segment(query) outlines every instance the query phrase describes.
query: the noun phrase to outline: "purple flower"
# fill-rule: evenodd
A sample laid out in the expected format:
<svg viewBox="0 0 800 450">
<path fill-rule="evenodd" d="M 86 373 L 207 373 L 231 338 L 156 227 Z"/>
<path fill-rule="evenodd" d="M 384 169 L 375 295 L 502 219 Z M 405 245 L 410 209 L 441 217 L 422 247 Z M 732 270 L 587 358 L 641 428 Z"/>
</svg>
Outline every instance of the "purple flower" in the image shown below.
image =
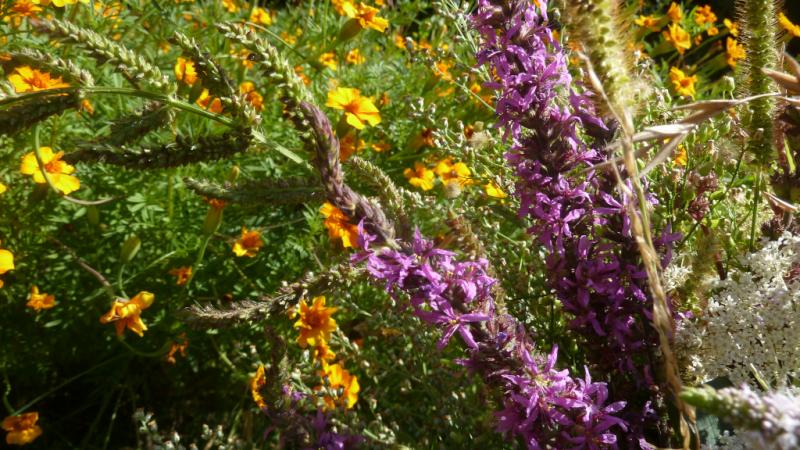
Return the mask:
<svg viewBox="0 0 800 450">
<path fill-rule="evenodd" d="M 571 379 L 568 370 L 556 370 L 557 348 L 553 348 L 547 358 L 537 354 L 523 326 L 510 315 L 496 315 L 491 290 L 496 281 L 486 273 L 487 261 L 459 261 L 453 253 L 439 249 L 417 231 L 410 245 L 400 242 L 400 249 L 362 247 L 362 251 L 351 258 L 354 264 L 365 262 L 368 273 L 377 281 L 386 283 L 386 291 L 398 298 L 402 294 L 407 295 L 415 314 L 426 323 L 436 326 L 443 332 L 437 346 L 442 349 L 457 332 L 466 344 L 468 357 L 458 362 L 483 378 L 487 385 L 495 387 L 503 397 L 503 409 L 495 413 L 498 432 L 521 439 L 529 449 L 548 448 L 592 448 L 587 445 L 582 447 L 580 442 L 591 442 L 596 448 L 617 449 L 615 430 L 625 431 L 625 421 L 615 415 L 625 403 L 605 404 L 607 399 L 605 383 Z M 366 236 L 361 242 L 370 242 Z M 367 232 L 360 226 L 360 233 Z"/>
<path fill-rule="evenodd" d="M 604 148 L 612 129 L 595 113 L 590 94 L 581 91 L 569 74 L 566 56 L 553 36 L 546 13 L 547 1 L 507 0 L 480 0 L 472 21 L 484 40 L 476 56 L 478 63 L 489 67 L 496 75 L 488 85 L 498 90 L 496 102 L 497 125 L 503 128 L 512 146 L 506 157 L 518 177 L 515 193 L 520 199 L 520 215 L 531 220 L 529 231 L 547 251 L 546 262 L 550 283 L 565 311 L 573 316 L 568 327 L 585 338 L 587 357 L 593 368 L 610 374 L 616 392 L 636 397 L 637 410 L 651 400 L 651 392 L 664 392 L 654 387 L 650 366 L 658 346 L 657 334 L 651 324 L 652 299 L 647 286 L 647 279 L 626 211 L 627 200 L 616 192 L 616 180 L 612 174 L 587 171 L 588 167 L 605 159 Z M 656 237 L 657 247 L 662 253 L 662 265 L 670 262 L 669 245 L 675 238 L 668 231 Z M 611 437 L 602 429 L 606 422 L 592 423 L 585 433 L 600 433 L 597 442 L 610 444 Z M 585 437 L 572 436 L 579 445 L 600 445 Z M 570 400 L 576 405 L 586 400 L 587 393 Z M 516 415 L 507 412 L 503 416 L 507 422 Z M 630 416 L 638 424 L 642 417 Z M 637 424 L 634 434 L 643 432 Z M 655 205 L 656 199 L 651 196 L 647 199 Z"/>
</svg>

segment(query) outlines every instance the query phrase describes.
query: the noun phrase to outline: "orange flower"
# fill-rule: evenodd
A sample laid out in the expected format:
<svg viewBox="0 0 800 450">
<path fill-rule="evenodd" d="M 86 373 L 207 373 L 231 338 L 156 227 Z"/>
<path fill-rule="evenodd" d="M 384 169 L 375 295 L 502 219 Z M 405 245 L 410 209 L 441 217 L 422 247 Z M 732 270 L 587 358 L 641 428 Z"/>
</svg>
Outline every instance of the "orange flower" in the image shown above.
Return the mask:
<svg viewBox="0 0 800 450">
<path fill-rule="evenodd" d="M 336 321 L 332 318 L 332 314 L 339 308 L 325 306 L 326 299 L 323 295 L 313 298 L 313 305 L 309 306 L 303 298 L 300 302 L 299 319 L 295 322 L 293 326 L 298 329 L 300 333 L 297 339 L 298 344 L 304 348 L 310 344 L 315 347 L 320 340 L 329 341 L 332 332 L 337 329 Z"/>
<path fill-rule="evenodd" d="M 71 165 L 61 160 L 64 154 L 63 150 L 55 154 L 50 147 L 40 147 L 39 152 L 44 170 L 51 182 L 59 191 L 65 195 L 72 193 L 80 188 L 80 180 L 71 174 L 75 172 L 75 168 Z M 23 175 L 32 175 L 35 183 L 40 184 L 46 183 L 47 181 L 43 172 L 40 168 L 34 151 L 25 155 L 22 160 L 20 171 Z"/>
<path fill-rule="evenodd" d="M 434 169 L 434 171 L 440 178 L 443 183 L 446 184 L 453 182 L 458 183 L 460 187 L 471 184 L 471 172 L 467 165 L 462 162 L 452 163 L 452 158 L 446 158 L 438 163 Z"/>
<path fill-rule="evenodd" d="M 374 151 L 381 153 L 387 151 L 391 148 L 391 144 L 383 142 L 376 142 L 378 143 L 373 143 L 371 146 Z"/>
<path fill-rule="evenodd" d="M 671 24 L 669 27 L 669 31 L 664 31 L 663 35 L 666 41 L 672 43 L 672 44 L 680 54 L 682 54 L 691 47 L 691 37 L 679 24 Z"/>
<path fill-rule="evenodd" d="M 683 17 L 683 12 L 680 6 L 676 3 L 672 2 L 668 10 L 667 15 L 674 24 L 681 21 Z"/>
<path fill-rule="evenodd" d="M 662 20 L 651 15 L 652 16 L 640 16 L 635 20 L 635 24 L 641 27 L 649 29 L 651 31 L 659 31 L 662 25 Z"/>
<path fill-rule="evenodd" d="M 688 76 L 681 70 L 676 67 L 672 67 L 669 72 L 669 76 L 675 90 L 679 95 L 691 97 L 693 100 L 695 96 L 695 84 L 697 80 L 697 75 Z"/>
<path fill-rule="evenodd" d="M 34 18 L 37 17 L 37 13 L 43 10 L 31 0 L 16 0 L 8 11 L 9 15 L 3 18 L 5 20 L 10 20 L 15 27 L 20 25 L 24 17 L 30 17 Z"/>
<path fill-rule="evenodd" d="M 341 239 L 343 247 L 347 248 L 357 246 L 358 229 L 356 225 L 349 223 L 348 219 L 341 210 L 336 207 L 329 202 L 325 202 L 320 210 L 321 214 L 325 217 L 323 224 L 328 231 L 330 239 Z"/>
<path fill-rule="evenodd" d="M 255 7 L 251 12 L 249 20 L 254 23 L 261 25 L 268 26 L 273 23 L 272 18 L 268 11 L 266 9 L 259 7 Z"/>
<path fill-rule="evenodd" d="M 266 384 L 265 368 L 264 368 L 263 364 L 260 364 L 253 378 L 251 379 L 250 384 L 251 395 L 255 403 L 262 409 L 266 408 L 266 403 L 260 391 Z"/>
<path fill-rule="evenodd" d="M 24 445 L 33 441 L 42 434 L 42 429 L 36 424 L 38 421 L 38 412 L 31 412 L 19 415 L 6 417 L 2 422 L 2 429 L 8 432 L 6 439 L 6 443 L 10 445 Z"/>
<path fill-rule="evenodd" d="M 328 384 L 331 388 L 337 390 L 341 388 L 342 392 L 339 402 L 347 409 L 353 408 L 358 399 L 358 394 L 361 389 L 356 376 L 351 375 L 340 363 L 324 366 L 322 375 L 327 378 Z M 325 399 L 326 408 L 330 410 L 335 401 L 329 397 Z"/>
<path fill-rule="evenodd" d="M 176 360 L 175 355 L 179 353 L 181 357 L 185 357 L 185 353 L 188 346 L 188 341 L 184 332 L 179 336 L 182 340 L 182 342 L 173 342 L 168 353 L 166 357 L 166 361 L 170 364 L 176 364 Z"/>
<path fill-rule="evenodd" d="M 64 82 L 61 77 L 52 78 L 49 73 L 39 71 L 28 66 L 22 66 L 16 68 L 12 74 L 8 76 L 8 80 L 12 85 L 16 93 L 36 92 L 37 91 L 69 87 L 69 84 Z"/>
<path fill-rule="evenodd" d="M 216 97 L 210 97 L 209 90 L 204 88 L 200 95 L 196 101 L 196 104 L 209 111 L 213 113 L 219 114 L 223 111 L 223 106 L 221 100 Z"/>
<path fill-rule="evenodd" d="M 357 6 L 345 1 L 342 5 L 343 10 L 347 16 L 357 21 L 360 27 L 363 29 L 371 28 L 380 32 L 384 32 L 389 24 L 387 20 L 376 15 L 380 12 L 378 9 L 360 2 Z"/>
<path fill-rule="evenodd" d="M 100 318 L 100 322 L 104 324 L 114 322 L 117 336 L 121 336 L 126 327 L 139 336 L 142 337 L 147 328 L 140 317 L 141 312 L 150 307 L 154 300 L 154 294 L 145 291 L 141 291 L 131 299 L 127 301 L 119 299 L 115 300 L 109 312 L 104 315 Z"/>
<path fill-rule="evenodd" d="M 338 63 L 337 62 L 335 53 L 331 52 L 328 52 L 321 54 L 318 60 L 322 65 L 329 68 L 334 71 L 336 71 L 338 67 Z"/>
<path fill-rule="evenodd" d="M 726 61 L 730 67 L 735 68 L 737 64 L 737 60 L 745 59 L 746 55 L 746 52 L 743 46 L 739 45 L 738 41 L 729 37 L 728 37 L 726 41 Z"/>
<path fill-rule="evenodd" d="M 360 91 L 354 88 L 349 88 L 339 87 L 334 90 L 329 92 L 326 105 L 335 109 L 344 110 L 347 123 L 359 130 L 363 129 L 366 125 L 375 126 L 381 122 L 380 114 L 370 98 L 366 97 L 362 97 Z"/>
<path fill-rule="evenodd" d="M 182 57 L 178 57 L 174 70 L 177 81 L 182 81 L 191 87 L 197 80 L 198 76 L 194 62 Z"/>
<path fill-rule="evenodd" d="M 329 349 L 328 342 L 324 339 L 318 339 L 313 346 L 313 357 L 314 359 L 324 363 L 335 358 L 336 354 Z"/>
<path fill-rule="evenodd" d="M 404 175 L 408 180 L 411 185 L 426 191 L 433 189 L 435 178 L 434 172 L 426 167 L 425 165 L 419 162 L 414 162 L 414 169 L 408 168 L 404 169 Z"/>
<path fill-rule="evenodd" d="M 246 81 L 241 83 L 239 88 L 240 90 L 240 94 L 244 95 L 245 98 L 256 110 L 261 111 L 263 108 L 263 98 L 261 94 L 255 90 L 254 84 L 252 82 Z"/>
<path fill-rule="evenodd" d="M 258 230 L 249 230 L 242 226 L 241 237 L 237 239 L 232 248 L 234 254 L 239 257 L 245 256 L 248 257 L 255 257 L 259 250 L 264 244 L 261 234 Z"/>
<path fill-rule="evenodd" d="M 715 13 L 714 13 L 709 5 L 704 5 L 695 9 L 694 14 L 694 19 L 696 24 L 700 26 L 707 24 L 713 25 L 718 19 Z"/>
<path fill-rule="evenodd" d="M 305 85 L 309 85 L 312 81 L 306 76 L 304 72 L 304 68 L 299 65 L 294 67 L 295 74 L 302 80 Z"/>
<path fill-rule="evenodd" d="M 350 64 L 357 65 L 363 64 L 365 61 L 365 57 L 361 54 L 359 49 L 356 48 L 351 50 L 347 53 L 345 57 L 345 61 Z"/>
<path fill-rule="evenodd" d="M 181 286 L 186 285 L 186 284 L 192 276 L 192 266 L 184 266 L 180 267 L 171 269 L 168 273 L 171 275 L 176 277 L 176 285 Z"/>
<path fill-rule="evenodd" d="M 55 307 L 55 300 L 54 296 L 46 293 L 39 293 L 38 286 L 32 286 L 28 301 L 26 304 L 26 306 L 38 312 L 44 309 L 49 309 Z"/>
<path fill-rule="evenodd" d="M 794 37 L 800 37 L 800 26 L 797 25 L 791 22 L 785 14 L 781 12 L 778 19 L 780 25 Z"/>
<path fill-rule="evenodd" d="M 340 157 L 341 161 L 345 161 L 353 154 L 359 152 L 364 149 L 366 145 L 364 141 L 361 139 L 356 140 L 356 139 L 352 133 L 348 133 L 345 137 L 340 140 Z"/>
</svg>

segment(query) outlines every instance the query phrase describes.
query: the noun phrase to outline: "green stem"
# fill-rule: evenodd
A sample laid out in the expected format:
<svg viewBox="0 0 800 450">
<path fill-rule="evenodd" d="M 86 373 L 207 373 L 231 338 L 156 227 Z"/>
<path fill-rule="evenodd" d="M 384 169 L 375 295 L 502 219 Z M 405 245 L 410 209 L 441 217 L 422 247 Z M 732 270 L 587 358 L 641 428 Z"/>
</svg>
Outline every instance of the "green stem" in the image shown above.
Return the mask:
<svg viewBox="0 0 800 450">
<path fill-rule="evenodd" d="M 120 336 L 117 340 L 130 351 L 134 354 L 141 357 L 150 358 L 160 357 L 160 356 L 164 355 L 171 345 L 170 341 L 164 342 L 166 343 L 156 350 L 148 352 L 144 352 L 137 349 L 129 344 L 125 341 L 124 337 Z"/>
<path fill-rule="evenodd" d="M 48 396 L 85 375 L 101 367 L 121 359 L 124 355 L 118 355 L 88 369 L 69 378 L 63 382 L 40 395 L 21 407 L 12 412 L 11 415 L 18 415 Z"/>
<path fill-rule="evenodd" d="M 188 292 L 188 290 L 194 278 L 199 271 L 203 261 L 205 252 L 212 236 L 213 235 L 205 235 L 198 250 L 193 266 L 192 274 L 187 281 L 186 285 L 184 287 L 184 292 Z"/>
<path fill-rule="evenodd" d="M 760 203 L 762 184 L 762 170 L 761 166 L 758 166 L 757 170 L 755 187 L 754 190 L 754 196 L 752 210 L 752 218 L 750 231 L 749 246 L 750 252 L 754 251 L 755 237 L 759 203 Z"/>
</svg>

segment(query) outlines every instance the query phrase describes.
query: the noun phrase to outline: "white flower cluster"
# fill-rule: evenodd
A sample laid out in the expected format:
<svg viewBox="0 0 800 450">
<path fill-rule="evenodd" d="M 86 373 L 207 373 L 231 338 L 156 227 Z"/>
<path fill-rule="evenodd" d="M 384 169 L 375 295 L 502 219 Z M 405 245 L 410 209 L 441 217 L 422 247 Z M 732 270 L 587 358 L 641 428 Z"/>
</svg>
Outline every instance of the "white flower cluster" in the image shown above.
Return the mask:
<svg viewBox="0 0 800 450">
<path fill-rule="evenodd" d="M 800 262 L 800 238 L 786 234 L 776 241 L 768 242 L 760 251 L 746 255 L 740 261 L 741 269 L 731 270 L 727 279 L 712 284 L 712 294 L 704 311 L 693 319 L 682 321 L 676 333 L 676 347 L 690 362 L 689 372 L 696 377 L 705 381 L 726 375 L 734 384 L 746 383 L 755 386 L 751 364 L 772 388 L 785 387 L 791 376 L 797 376 L 800 369 L 800 287 L 800 280 L 787 282 L 785 278 Z"/>
</svg>

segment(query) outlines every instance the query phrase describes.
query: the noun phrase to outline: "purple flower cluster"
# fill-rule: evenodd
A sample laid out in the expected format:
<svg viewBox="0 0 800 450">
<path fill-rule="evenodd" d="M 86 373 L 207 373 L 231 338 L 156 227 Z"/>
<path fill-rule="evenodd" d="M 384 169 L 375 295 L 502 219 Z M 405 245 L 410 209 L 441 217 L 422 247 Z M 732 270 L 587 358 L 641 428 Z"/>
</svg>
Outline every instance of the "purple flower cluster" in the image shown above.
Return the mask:
<svg viewBox="0 0 800 450">
<path fill-rule="evenodd" d="M 277 448 L 293 448 L 308 450 L 345 450 L 359 448 L 364 441 L 362 436 L 338 432 L 330 423 L 328 414 L 319 409 L 313 415 L 305 412 L 308 408 L 307 395 L 293 390 L 284 384 L 280 401 L 271 402 L 270 406 L 262 410 L 272 425 L 264 432 L 265 438 L 276 429 L 280 431 Z"/>
<path fill-rule="evenodd" d="M 647 279 L 622 201 L 612 195 L 617 184 L 611 175 L 593 173 L 581 174 L 581 170 L 605 159 L 603 153 L 587 145 L 579 132 L 579 126 L 587 136 L 601 137 L 608 129 L 595 114 L 588 95 L 573 92 L 565 54 L 554 37 L 547 17 L 545 0 L 538 0 L 539 6 L 524 0 L 481 0 L 472 20 L 483 37 L 483 45 L 477 56 L 478 62 L 489 66 L 497 76 L 486 85 L 498 91 L 496 110 L 500 124 L 512 138 L 512 149 L 506 156 L 518 176 L 516 193 L 521 203 L 520 214 L 532 220 L 530 231 L 548 251 L 547 266 L 552 285 L 565 310 L 575 316 L 569 326 L 587 338 L 589 360 L 602 370 L 624 375 L 636 388 L 654 385 L 649 359 L 657 346 L 657 335 L 650 325 L 652 302 L 646 286 Z"/>
<path fill-rule="evenodd" d="M 468 356 L 460 362 L 501 393 L 503 409 L 496 413 L 497 429 L 508 436 L 520 438 L 529 449 L 557 448 L 562 449 L 598 449 L 617 448 L 617 432 L 624 432 L 627 426 L 623 420 L 614 415 L 624 407 L 624 402 L 606 403 L 608 395 L 605 383 L 592 382 L 587 370 L 585 379 L 573 379 L 566 370 L 558 371 L 555 367 L 557 347 L 546 357 L 537 355 L 523 325 L 507 314 L 497 314 L 491 291 L 496 280 L 486 274 L 487 261 L 458 261 L 452 252 L 435 248 L 434 242 L 424 239 L 417 230 L 411 243 L 402 245 L 401 251 L 388 248 L 370 249 L 370 242 L 375 238 L 364 232 L 363 222 L 359 229 L 359 245 L 362 251 L 352 257 L 353 263 L 364 263 L 371 277 L 384 283 L 386 290 L 396 298 L 407 295 L 415 315 L 423 321 L 440 329 L 443 335 L 439 343 L 440 348 L 446 345 L 456 333 L 465 344 Z"/>
</svg>

